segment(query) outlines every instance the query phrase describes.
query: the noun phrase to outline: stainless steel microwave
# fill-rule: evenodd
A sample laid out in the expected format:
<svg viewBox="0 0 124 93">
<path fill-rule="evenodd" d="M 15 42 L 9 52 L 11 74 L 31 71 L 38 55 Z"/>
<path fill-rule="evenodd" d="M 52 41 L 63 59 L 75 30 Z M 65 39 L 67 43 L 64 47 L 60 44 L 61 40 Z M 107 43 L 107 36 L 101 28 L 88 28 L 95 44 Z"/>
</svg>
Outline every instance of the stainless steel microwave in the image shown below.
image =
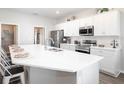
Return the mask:
<svg viewBox="0 0 124 93">
<path fill-rule="evenodd" d="M 86 26 L 84 27 L 80 27 L 79 30 L 79 35 L 82 36 L 94 36 L 94 26 Z"/>
</svg>

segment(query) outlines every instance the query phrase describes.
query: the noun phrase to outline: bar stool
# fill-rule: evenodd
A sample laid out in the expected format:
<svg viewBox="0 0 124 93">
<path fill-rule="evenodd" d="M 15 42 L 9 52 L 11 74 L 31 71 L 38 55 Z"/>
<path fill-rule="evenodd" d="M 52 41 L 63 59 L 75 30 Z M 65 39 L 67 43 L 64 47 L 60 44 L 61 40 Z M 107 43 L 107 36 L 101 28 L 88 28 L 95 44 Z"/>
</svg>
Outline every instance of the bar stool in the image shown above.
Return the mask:
<svg viewBox="0 0 124 93">
<path fill-rule="evenodd" d="M 16 65 L 12 64 L 11 63 L 9 59 L 10 58 L 6 58 L 8 57 L 4 55 L 5 53 L 4 54 L 2 53 L 3 51 L 1 53 L 1 48 L 0 51 L 0 56 L 1 54 L 0 61 L 0 69 L 3 79 L 3 84 L 13 84 L 18 83 L 25 84 L 24 71 L 24 70 L 23 66 Z"/>
<path fill-rule="evenodd" d="M 9 63 L 10 66 L 11 64 L 11 57 L 7 55 L 5 50 L 0 47 L 0 53 L 4 59 L 6 59 Z"/>
</svg>

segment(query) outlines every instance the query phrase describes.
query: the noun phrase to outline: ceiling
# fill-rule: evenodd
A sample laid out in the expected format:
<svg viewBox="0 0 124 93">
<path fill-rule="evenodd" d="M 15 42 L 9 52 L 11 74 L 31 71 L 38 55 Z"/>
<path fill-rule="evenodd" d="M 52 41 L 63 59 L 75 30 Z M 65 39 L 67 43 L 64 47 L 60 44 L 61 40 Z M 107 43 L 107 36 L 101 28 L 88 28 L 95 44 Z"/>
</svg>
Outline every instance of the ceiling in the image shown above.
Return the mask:
<svg viewBox="0 0 124 93">
<path fill-rule="evenodd" d="M 56 19 L 58 19 L 66 16 L 67 15 L 71 13 L 74 13 L 87 10 L 89 8 L 7 8 L 10 10 L 18 12 L 27 13 L 29 14 L 42 16 L 51 18 Z M 56 14 L 56 10 L 57 11 L 61 12 L 58 14 Z"/>
<path fill-rule="evenodd" d="M 60 19 L 64 17 L 69 15 L 70 14 L 78 13 L 81 12 L 86 11 L 90 9 L 95 9 L 93 8 L 5 8 L 5 9 L 17 12 L 25 13 L 28 14 L 37 15 L 50 18 L 55 19 Z M 124 8 L 113 8 L 119 10 L 123 12 L 124 12 Z M 58 14 L 56 14 L 56 10 L 57 11 L 61 12 Z"/>
</svg>

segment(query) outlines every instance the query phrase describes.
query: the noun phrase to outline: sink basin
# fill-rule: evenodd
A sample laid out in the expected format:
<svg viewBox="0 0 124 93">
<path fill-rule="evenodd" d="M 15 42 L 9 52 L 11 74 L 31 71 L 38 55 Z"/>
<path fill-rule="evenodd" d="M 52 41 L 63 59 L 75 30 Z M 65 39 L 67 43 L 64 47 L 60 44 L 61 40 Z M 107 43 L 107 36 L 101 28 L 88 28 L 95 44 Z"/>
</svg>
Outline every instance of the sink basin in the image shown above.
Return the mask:
<svg viewBox="0 0 124 93">
<path fill-rule="evenodd" d="M 63 51 L 63 50 L 55 48 L 49 48 L 48 51 L 52 51 L 56 52 Z"/>
</svg>

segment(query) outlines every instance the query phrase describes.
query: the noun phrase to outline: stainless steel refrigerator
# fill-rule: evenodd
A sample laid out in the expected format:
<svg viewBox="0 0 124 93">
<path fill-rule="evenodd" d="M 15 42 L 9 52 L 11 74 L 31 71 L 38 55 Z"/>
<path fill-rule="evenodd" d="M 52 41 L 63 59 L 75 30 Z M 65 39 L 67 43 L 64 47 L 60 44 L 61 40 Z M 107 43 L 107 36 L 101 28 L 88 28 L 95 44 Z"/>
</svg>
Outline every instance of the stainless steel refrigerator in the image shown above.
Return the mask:
<svg viewBox="0 0 124 93">
<path fill-rule="evenodd" d="M 62 30 L 54 30 L 56 31 L 51 31 L 50 34 L 50 38 L 54 41 L 54 45 L 52 42 L 51 45 L 51 46 L 60 48 L 60 43 L 62 43 L 62 40 L 64 36 L 64 31 Z"/>
</svg>

